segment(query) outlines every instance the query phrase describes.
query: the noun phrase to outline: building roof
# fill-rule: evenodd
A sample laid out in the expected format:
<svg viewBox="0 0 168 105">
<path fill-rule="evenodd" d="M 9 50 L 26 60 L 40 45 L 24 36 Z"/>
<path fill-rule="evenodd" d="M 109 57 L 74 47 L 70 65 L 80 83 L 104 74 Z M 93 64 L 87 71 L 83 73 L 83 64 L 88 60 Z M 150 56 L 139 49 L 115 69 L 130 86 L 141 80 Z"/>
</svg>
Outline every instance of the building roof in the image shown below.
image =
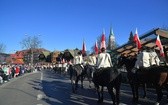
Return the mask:
<svg viewBox="0 0 168 105">
<path fill-rule="evenodd" d="M 168 48 L 168 31 L 158 28 L 154 28 L 156 29 L 153 29 L 144 34 L 138 36 L 140 36 L 139 38 L 141 41 L 142 46 L 144 46 L 152 48 L 156 46 L 155 42 L 156 40 L 157 35 L 160 35 L 160 40 L 161 38 L 162 44 L 166 47 L 164 48 Z M 115 51 L 119 54 L 125 53 L 131 55 L 132 55 L 138 52 L 138 50 L 134 42 L 129 42 L 127 43 L 122 45 L 115 49 L 113 50 Z M 156 49 L 158 49 L 157 47 Z"/>
</svg>

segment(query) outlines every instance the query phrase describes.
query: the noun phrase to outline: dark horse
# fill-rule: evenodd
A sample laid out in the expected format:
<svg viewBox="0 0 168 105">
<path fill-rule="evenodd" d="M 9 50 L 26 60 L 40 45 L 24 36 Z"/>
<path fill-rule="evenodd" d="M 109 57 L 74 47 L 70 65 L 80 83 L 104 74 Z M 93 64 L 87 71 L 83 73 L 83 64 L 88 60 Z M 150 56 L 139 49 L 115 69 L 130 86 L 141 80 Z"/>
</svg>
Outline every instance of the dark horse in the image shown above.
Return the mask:
<svg viewBox="0 0 168 105">
<path fill-rule="evenodd" d="M 134 85 L 135 93 L 136 97 L 132 97 L 135 98 L 134 100 L 138 101 L 139 96 L 138 93 L 138 89 L 140 84 L 146 84 L 144 83 L 151 84 L 155 87 L 157 95 L 157 98 L 156 103 L 159 104 L 163 96 L 163 95 L 162 91 L 163 87 L 168 91 L 168 84 L 167 86 L 168 80 L 168 67 L 166 66 L 152 66 L 148 68 L 142 68 L 138 70 L 137 71 L 136 73 L 132 73 L 132 75 L 130 72 L 130 76 L 133 77 L 132 80 L 134 84 L 132 85 Z M 128 62 L 127 59 L 123 58 L 125 59 L 121 58 L 123 59 L 119 60 L 119 63 L 123 63 L 122 62 L 126 65 L 127 65 L 129 64 L 125 62 Z M 168 97 L 168 94 L 167 95 Z"/>
<path fill-rule="evenodd" d="M 107 68 L 101 68 L 96 70 L 93 75 L 93 82 L 97 90 L 98 96 L 98 103 L 104 102 L 103 101 L 103 87 L 105 87 L 106 86 L 108 90 L 108 92 L 110 95 L 114 105 L 118 104 L 116 105 L 118 105 L 120 101 L 119 96 L 120 98 L 120 89 L 122 76 L 120 72 L 115 69 L 111 67 Z M 116 91 L 116 94 L 114 94 L 113 89 L 114 87 Z M 102 87 L 100 90 L 100 86 Z"/>
<path fill-rule="evenodd" d="M 83 79 L 84 73 L 84 68 L 79 64 L 75 64 L 77 65 L 71 65 L 69 66 L 70 78 L 72 86 L 72 92 L 75 93 L 77 92 L 78 85 L 78 81 L 81 80 L 81 86 L 83 89 L 83 81 L 84 77 Z"/>
<path fill-rule="evenodd" d="M 89 82 L 89 86 L 91 89 L 91 85 L 93 77 L 93 73 L 95 72 L 96 68 L 96 66 L 91 65 L 87 64 L 83 67 L 85 68 L 84 71 L 84 77 L 88 77 L 87 78 Z"/>
<path fill-rule="evenodd" d="M 125 65 L 125 67 L 127 71 L 127 75 L 128 81 L 131 87 L 133 96 L 133 102 L 137 101 L 135 100 L 137 96 L 136 97 L 137 94 L 135 92 L 135 85 L 134 81 L 135 83 L 134 79 L 136 75 L 132 72 L 132 70 L 134 67 L 135 63 L 137 59 L 135 58 L 129 58 L 124 56 L 120 56 L 122 57 L 119 57 L 118 62 L 118 67 L 120 67 L 124 65 Z M 144 92 L 143 98 L 146 98 L 146 83 L 141 83 L 143 90 L 143 94 Z"/>
</svg>

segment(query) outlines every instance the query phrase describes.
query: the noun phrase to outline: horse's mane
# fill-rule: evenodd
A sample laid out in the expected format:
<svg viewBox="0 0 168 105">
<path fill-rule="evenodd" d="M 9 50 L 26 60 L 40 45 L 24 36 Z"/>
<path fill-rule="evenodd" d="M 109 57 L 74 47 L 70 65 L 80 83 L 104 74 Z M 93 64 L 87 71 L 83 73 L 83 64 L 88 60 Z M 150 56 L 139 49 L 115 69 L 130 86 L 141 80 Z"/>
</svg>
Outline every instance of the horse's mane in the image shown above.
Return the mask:
<svg viewBox="0 0 168 105">
<path fill-rule="evenodd" d="M 72 69 L 78 70 L 82 70 L 83 69 L 81 65 L 80 64 L 76 64 L 72 66 L 74 68 Z"/>
<path fill-rule="evenodd" d="M 109 68 L 103 68 L 97 69 L 94 73 L 94 77 L 95 83 L 98 83 L 102 85 L 103 86 L 107 85 L 109 82 L 115 80 L 115 78 L 121 73 L 119 71 L 112 67 L 107 67 Z"/>
<path fill-rule="evenodd" d="M 125 66 L 128 72 L 129 71 L 130 71 L 134 68 L 136 60 L 138 59 L 134 58 L 130 58 L 126 57 L 122 57 L 119 59 L 119 63 L 123 63 L 120 65 L 125 65 Z"/>
<path fill-rule="evenodd" d="M 142 68 L 137 71 L 142 72 L 154 73 L 158 73 L 167 72 L 168 74 L 168 66 L 151 66 L 147 68 Z"/>
</svg>

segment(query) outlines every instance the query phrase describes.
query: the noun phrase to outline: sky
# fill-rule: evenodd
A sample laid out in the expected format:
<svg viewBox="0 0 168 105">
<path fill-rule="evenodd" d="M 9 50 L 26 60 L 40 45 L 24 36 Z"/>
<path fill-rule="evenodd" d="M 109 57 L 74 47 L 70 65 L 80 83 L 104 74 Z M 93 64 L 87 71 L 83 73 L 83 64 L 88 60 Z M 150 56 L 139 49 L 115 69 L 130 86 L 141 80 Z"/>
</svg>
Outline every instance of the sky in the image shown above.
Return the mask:
<svg viewBox="0 0 168 105">
<path fill-rule="evenodd" d="M 110 28 L 112 28 L 114 33 L 116 42 L 120 45 L 125 44 L 128 40 L 131 30 L 134 34 L 137 27 L 139 36 L 149 31 L 154 28 L 168 27 L 168 0 L 0 0 L 0 43 L 3 43 L 6 47 L 5 53 L 13 53 L 19 50 L 23 50 L 20 43 L 25 37 L 30 36 L 38 36 L 42 43 L 42 48 L 52 51 L 57 50 L 62 51 L 66 49 L 76 49 L 74 48 L 82 49 L 82 44 L 85 40 L 87 50 L 91 52 L 91 48 L 95 43 L 97 38 L 102 34 L 103 30 L 105 30 L 105 36 L 109 37 L 110 32 Z"/>
</svg>

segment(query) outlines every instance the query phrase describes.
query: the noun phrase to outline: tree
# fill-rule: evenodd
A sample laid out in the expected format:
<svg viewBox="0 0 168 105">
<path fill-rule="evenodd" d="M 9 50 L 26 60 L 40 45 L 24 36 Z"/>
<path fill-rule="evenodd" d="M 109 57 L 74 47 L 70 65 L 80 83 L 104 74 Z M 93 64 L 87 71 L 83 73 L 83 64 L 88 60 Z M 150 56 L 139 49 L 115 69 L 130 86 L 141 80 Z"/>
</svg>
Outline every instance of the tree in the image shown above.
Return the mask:
<svg viewBox="0 0 168 105">
<path fill-rule="evenodd" d="M 38 36 L 29 36 L 25 38 L 20 42 L 23 49 L 25 48 L 26 49 L 31 49 L 40 48 L 42 43 L 42 42 L 39 38 Z"/>
<path fill-rule="evenodd" d="M 29 36 L 25 38 L 24 38 L 20 43 L 23 49 L 26 48 L 24 49 L 29 49 L 31 54 L 31 64 L 33 64 L 33 59 L 34 61 L 33 57 L 34 59 L 33 55 L 33 51 L 36 49 L 41 47 L 42 41 L 40 40 L 38 36 Z"/>
<path fill-rule="evenodd" d="M 3 43 L 0 43 L 0 53 L 3 53 L 5 51 L 6 47 Z"/>
</svg>

